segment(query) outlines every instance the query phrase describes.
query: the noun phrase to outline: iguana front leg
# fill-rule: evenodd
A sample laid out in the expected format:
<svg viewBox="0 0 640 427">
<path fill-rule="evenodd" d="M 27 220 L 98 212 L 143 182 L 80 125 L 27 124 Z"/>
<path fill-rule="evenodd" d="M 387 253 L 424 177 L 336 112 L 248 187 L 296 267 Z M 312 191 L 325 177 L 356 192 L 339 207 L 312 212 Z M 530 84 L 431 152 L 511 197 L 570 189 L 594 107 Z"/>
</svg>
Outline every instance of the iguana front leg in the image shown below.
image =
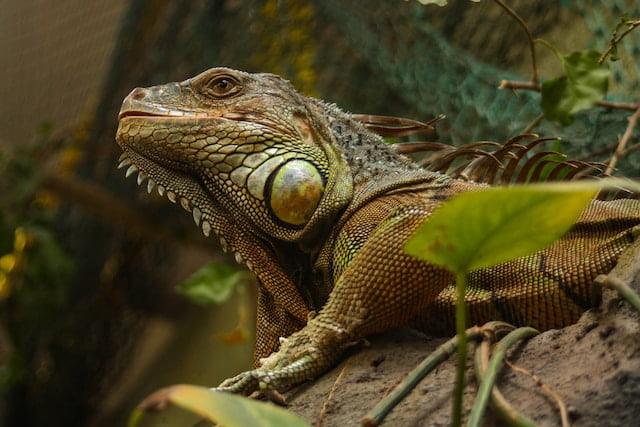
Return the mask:
<svg viewBox="0 0 640 427">
<path fill-rule="evenodd" d="M 404 253 L 403 247 L 406 239 L 427 216 L 433 208 L 418 206 L 409 206 L 392 213 L 372 234 L 353 258 L 338 279 L 327 303 L 317 315 L 309 320 L 305 327 L 287 338 L 281 339 L 281 348 L 263 361 L 260 368 L 242 373 L 222 383 L 218 389 L 247 394 L 260 389 L 278 389 L 312 379 L 332 367 L 347 348 L 358 343 L 365 336 L 404 325 L 427 307 L 452 280 L 452 276 L 446 270 L 427 264 Z M 427 282 L 429 286 L 418 285 Z"/>
</svg>

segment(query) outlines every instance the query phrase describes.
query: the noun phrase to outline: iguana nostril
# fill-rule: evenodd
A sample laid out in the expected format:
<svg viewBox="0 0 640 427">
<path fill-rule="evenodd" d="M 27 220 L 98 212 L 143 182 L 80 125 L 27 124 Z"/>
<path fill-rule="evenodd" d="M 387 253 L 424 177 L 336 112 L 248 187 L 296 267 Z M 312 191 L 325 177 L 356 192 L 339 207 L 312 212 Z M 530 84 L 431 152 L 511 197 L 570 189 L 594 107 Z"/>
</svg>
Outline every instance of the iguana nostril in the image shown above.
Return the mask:
<svg viewBox="0 0 640 427">
<path fill-rule="evenodd" d="M 146 96 L 148 91 L 144 88 L 138 87 L 133 90 L 130 95 L 133 99 L 137 100 L 141 100 L 142 99 Z"/>
</svg>

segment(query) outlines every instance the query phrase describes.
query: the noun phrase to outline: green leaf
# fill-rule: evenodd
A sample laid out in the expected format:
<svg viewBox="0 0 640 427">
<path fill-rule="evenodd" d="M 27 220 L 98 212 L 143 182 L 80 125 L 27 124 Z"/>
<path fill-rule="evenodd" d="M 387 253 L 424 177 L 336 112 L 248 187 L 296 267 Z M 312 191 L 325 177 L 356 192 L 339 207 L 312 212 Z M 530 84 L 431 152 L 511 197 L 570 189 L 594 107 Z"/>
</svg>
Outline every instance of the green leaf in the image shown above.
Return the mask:
<svg viewBox="0 0 640 427">
<path fill-rule="evenodd" d="M 249 272 L 236 270 L 226 264 L 218 263 L 211 263 L 198 271 L 191 276 L 182 284 L 177 288 L 180 292 L 188 297 L 193 301 L 199 304 L 219 304 L 226 301 L 235 287 L 248 280 L 251 276 Z"/>
<path fill-rule="evenodd" d="M 311 427 L 308 423 L 298 416 L 280 407 L 267 403 L 250 399 L 246 397 L 214 390 L 204 387 L 189 385 L 176 385 L 162 389 L 145 399 L 132 414 L 129 421 L 129 427 L 137 426 L 144 412 L 156 412 L 164 409 L 171 403 L 198 415 L 212 422 L 228 427 L 261 426 L 268 427 L 272 426 L 295 427 Z"/>
<path fill-rule="evenodd" d="M 461 194 L 444 203 L 430 218 L 421 225 L 405 246 L 405 250 L 410 254 L 431 263 L 445 267 L 458 274 L 486 267 L 530 254 L 547 246 L 560 237 L 570 228 L 597 190 L 599 184 L 583 185 L 576 187 L 569 183 L 556 183 L 503 188 L 493 188 Z"/>
<path fill-rule="evenodd" d="M 561 77 L 545 81 L 542 85 L 541 107 L 546 117 L 550 120 L 566 126 L 572 123 L 574 114 L 579 111 L 590 108 L 605 97 L 608 87 L 609 69 L 607 64 L 597 64 L 600 54 L 594 50 L 583 50 L 574 52 L 561 58 L 566 75 Z"/>
</svg>

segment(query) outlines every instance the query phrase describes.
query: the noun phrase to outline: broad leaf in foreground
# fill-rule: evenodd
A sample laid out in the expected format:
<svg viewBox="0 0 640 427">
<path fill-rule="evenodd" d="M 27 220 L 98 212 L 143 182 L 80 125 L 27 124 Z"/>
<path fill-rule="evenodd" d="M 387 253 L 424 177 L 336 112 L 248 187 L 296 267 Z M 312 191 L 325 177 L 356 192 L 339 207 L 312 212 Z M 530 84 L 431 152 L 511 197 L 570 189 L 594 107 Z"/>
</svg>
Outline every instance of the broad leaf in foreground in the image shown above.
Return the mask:
<svg viewBox="0 0 640 427">
<path fill-rule="evenodd" d="M 294 427 L 311 427 L 308 423 L 296 415 L 278 406 L 229 393 L 213 390 L 205 387 L 189 385 L 175 385 L 157 391 L 142 402 L 132 415 L 129 423 L 129 427 L 135 427 L 145 412 L 155 412 L 164 410 L 169 404 L 173 404 L 198 415 L 209 421 L 228 427 L 269 427 L 273 426 Z"/>
<path fill-rule="evenodd" d="M 497 187 L 461 194 L 448 201 L 421 225 L 405 246 L 408 253 L 428 262 L 445 267 L 456 273 L 464 273 L 530 254 L 545 247 L 563 235 L 572 225 L 598 188 L 575 188 L 571 185 L 562 183 L 501 188 Z"/>
</svg>

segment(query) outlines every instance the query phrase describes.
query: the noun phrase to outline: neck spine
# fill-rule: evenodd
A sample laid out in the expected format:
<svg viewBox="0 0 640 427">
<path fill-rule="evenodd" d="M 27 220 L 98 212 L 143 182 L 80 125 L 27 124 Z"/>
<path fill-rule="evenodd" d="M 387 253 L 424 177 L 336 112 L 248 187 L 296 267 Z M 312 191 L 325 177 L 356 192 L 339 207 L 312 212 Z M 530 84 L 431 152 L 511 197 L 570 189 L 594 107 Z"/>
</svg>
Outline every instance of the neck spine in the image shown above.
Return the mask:
<svg viewBox="0 0 640 427">
<path fill-rule="evenodd" d="M 369 181 L 375 180 L 392 175 L 400 175 L 409 171 L 417 171 L 422 169 L 407 157 L 396 152 L 392 145 L 386 142 L 378 135 L 366 129 L 363 124 L 352 119 L 337 107 L 333 105 L 325 105 L 329 118 L 329 126 L 336 142 L 350 167 L 355 187 Z"/>
</svg>

